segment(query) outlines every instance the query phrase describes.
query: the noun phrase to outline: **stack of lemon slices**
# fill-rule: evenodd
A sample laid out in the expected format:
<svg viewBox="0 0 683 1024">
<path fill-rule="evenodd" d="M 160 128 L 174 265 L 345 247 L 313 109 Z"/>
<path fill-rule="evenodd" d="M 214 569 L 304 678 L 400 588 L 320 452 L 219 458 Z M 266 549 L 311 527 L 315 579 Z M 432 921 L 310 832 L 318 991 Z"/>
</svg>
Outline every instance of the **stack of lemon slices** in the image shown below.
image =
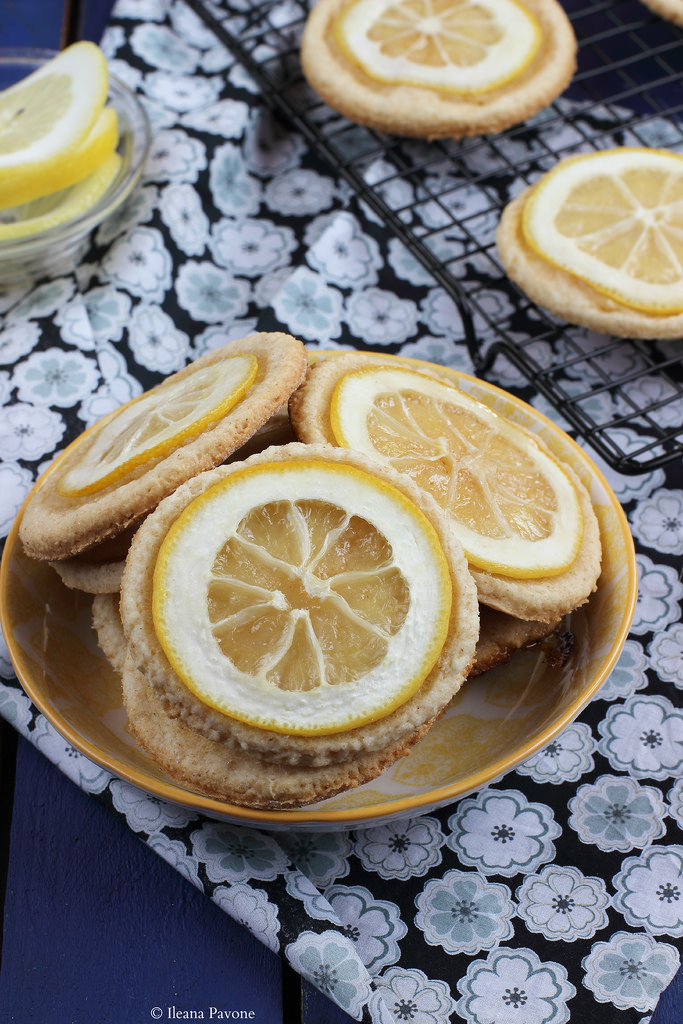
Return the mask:
<svg viewBox="0 0 683 1024">
<path fill-rule="evenodd" d="M 650 339 L 683 337 L 683 156 L 667 150 L 638 147 L 619 147 L 564 159 L 505 208 L 497 232 L 498 253 L 509 277 L 536 302 L 571 323 L 618 336 Z"/>
<path fill-rule="evenodd" d="M 21 517 L 20 535 L 28 555 L 72 568 L 71 586 L 97 591 L 74 566 L 103 555 L 117 539 L 128 546 L 116 580 L 93 597 L 93 619 L 99 644 L 120 677 L 130 729 L 140 745 L 177 783 L 233 804 L 272 809 L 304 806 L 370 780 L 412 749 L 441 715 L 467 678 L 508 657 L 513 649 L 555 630 L 562 616 L 585 601 L 595 587 L 600 565 L 600 539 L 590 500 L 580 482 L 536 439 L 466 393 L 444 369 L 390 357 L 337 354 L 310 361 L 301 342 L 286 335 L 266 334 L 244 338 L 198 360 L 78 437 L 35 486 Z"/>
<path fill-rule="evenodd" d="M 0 150 L 0 242 L 29 237 L 71 221 L 92 208 L 105 193 L 118 173 L 121 159 L 117 153 L 118 129 L 116 110 L 107 105 L 108 71 L 104 54 L 94 43 L 83 41 L 70 46 L 16 84 L 0 92 L 0 122 L 3 126 Z"/>
<path fill-rule="evenodd" d="M 433 138 L 466 136 L 498 131 L 527 119 L 552 101 L 566 88 L 575 70 L 576 42 L 569 20 L 557 0 L 320 0 L 310 11 L 300 45 L 302 66 L 309 83 L 330 106 L 360 124 L 401 135 Z"/>
</svg>

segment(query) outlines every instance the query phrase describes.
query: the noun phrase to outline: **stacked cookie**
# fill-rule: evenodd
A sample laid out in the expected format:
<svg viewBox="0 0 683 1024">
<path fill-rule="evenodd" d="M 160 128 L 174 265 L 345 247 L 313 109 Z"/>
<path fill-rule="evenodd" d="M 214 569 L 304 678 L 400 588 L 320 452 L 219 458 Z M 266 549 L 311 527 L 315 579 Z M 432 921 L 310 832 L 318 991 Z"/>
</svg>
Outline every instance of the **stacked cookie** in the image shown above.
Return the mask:
<svg viewBox="0 0 683 1024">
<path fill-rule="evenodd" d="M 75 441 L 38 482 L 25 508 L 19 532 L 28 555 L 53 563 L 70 584 L 93 593 L 93 623 L 101 649 L 119 675 L 130 731 L 149 756 L 180 785 L 232 804 L 271 809 L 304 806 L 370 780 L 412 749 L 444 712 L 465 681 L 510 657 L 513 651 L 557 630 L 564 614 L 588 600 L 600 571 L 600 538 L 588 495 L 566 465 L 561 468 L 537 441 L 465 395 L 436 367 L 371 356 L 335 354 L 309 364 L 303 344 L 286 335 L 260 333 L 208 354 L 104 420 Z M 461 438 L 486 430 L 504 477 L 510 456 L 519 480 L 545 481 L 563 500 L 561 513 L 550 496 L 534 538 L 529 516 L 517 536 L 486 538 L 488 529 L 463 529 L 462 517 L 414 471 L 405 472 L 400 449 L 422 447 L 418 462 L 430 465 L 422 433 L 437 408 L 436 440 L 451 437 L 441 463 L 466 462 L 450 426 L 467 423 Z M 375 422 L 352 392 L 341 412 L 339 394 L 357 386 L 357 372 L 380 373 L 380 407 L 392 385 L 407 404 L 421 387 L 428 420 L 415 419 L 415 433 L 396 426 L 392 460 L 343 438 L 346 420 Z M 482 567 L 490 556 L 491 542 L 505 562 Z M 529 561 L 532 550 L 548 562 L 539 568 Z M 507 481 L 503 505 L 509 509 L 513 486 Z"/>
</svg>

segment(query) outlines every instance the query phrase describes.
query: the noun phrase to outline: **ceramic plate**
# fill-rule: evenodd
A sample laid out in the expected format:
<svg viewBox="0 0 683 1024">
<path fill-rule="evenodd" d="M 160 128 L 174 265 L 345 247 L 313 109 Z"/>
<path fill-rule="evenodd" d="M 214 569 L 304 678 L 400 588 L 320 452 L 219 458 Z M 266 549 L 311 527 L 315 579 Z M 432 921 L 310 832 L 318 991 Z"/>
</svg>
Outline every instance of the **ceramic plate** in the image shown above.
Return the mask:
<svg viewBox="0 0 683 1024">
<path fill-rule="evenodd" d="M 604 562 L 597 592 L 566 623 L 576 637 L 572 656 L 563 668 L 550 668 L 540 648 L 516 653 L 510 662 L 464 684 L 446 714 L 411 753 L 374 781 L 347 793 L 297 811 L 257 811 L 199 796 L 176 784 L 138 749 L 127 731 L 118 680 L 98 648 L 90 622 L 90 597 L 65 588 L 49 565 L 27 559 L 18 540 L 18 517 L 7 540 L 0 579 L 0 608 L 3 628 L 15 669 L 26 692 L 46 717 L 73 746 L 104 768 L 153 795 L 219 819 L 273 829 L 288 828 L 325 830 L 367 825 L 434 810 L 499 778 L 544 746 L 579 714 L 612 670 L 625 641 L 634 610 L 637 586 L 634 548 L 625 515 L 608 484 L 582 449 L 554 424 L 526 404 L 499 389 L 468 376 L 434 367 L 491 407 L 537 433 L 557 455 L 572 466 L 588 488 L 600 523 Z"/>
</svg>

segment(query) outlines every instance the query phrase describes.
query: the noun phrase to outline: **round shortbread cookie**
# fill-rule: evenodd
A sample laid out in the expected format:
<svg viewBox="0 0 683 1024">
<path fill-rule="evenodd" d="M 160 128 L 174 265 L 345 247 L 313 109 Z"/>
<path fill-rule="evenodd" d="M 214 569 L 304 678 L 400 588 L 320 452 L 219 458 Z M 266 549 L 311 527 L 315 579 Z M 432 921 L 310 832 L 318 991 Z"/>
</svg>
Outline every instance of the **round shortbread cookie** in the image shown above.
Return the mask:
<svg viewBox="0 0 683 1024">
<path fill-rule="evenodd" d="M 59 492 L 59 479 L 81 459 L 98 437 L 99 423 L 74 440 L 35 485 L 23 514 L 20 536 L 27 554 L 35 558 L 51 561 L 69 558 L 115 536 L 141 520 L 167 495 L 188 479 L 221 463 L 256 433 L 286 401 L 305 373 L 307 358 L 303 344 L 291 336 L 279 333 L 257 333 L 204 355 L 163 382 L 179 379 L 194 370 L 222 358 L 242 354 L 254 355 L 259 363 L 257 377 L 243 398 L 222 418 L 166 455 L 146 462 L 117 481 L 90 495 L 79 497 L 66 497 Z M 109 422 L 115 413 L 100 422 Z"/>
<path fill-rule="evenodd" d="M 468 677 L 473 678 L 499 665 L 506 663 L 515 652 L 552 634 L 557 629 L 557 622 L 547 623 L 534 620 L 523 620 L 480 604 L 480 635 L 476 650 L 475 660 Z"/>
<path fill-rule="evenodd" d="M 243 806 L 274 810 L 301 807 L 336 795 L 374 779 L 410 750 L 427 729 L 426 725 L 413 734 L 383 749 L 359 755 L 344 763 L 318 767 L 305 767 L 280 764 L 274 772 L 273 764 L 232 746 L 208 739 L 189 728 L 179 719 L 169 717 L 155 691 L 128 658 L 122 676 L 124 705 L 128 716 L 129 727 L 139 746 L 177 783 L 208 797 Z"/>
<path fill-rule="evenodd" d="M 534 187 L 529 187 L 504 208 L 497 230 L 496 240 L 499 257 L 507 275 L 531 300 L 569 323 L 612 336 L 645 339 L 677 339 L 683 337 L 683 314 L 657 315 L 629 308 L 596 290 L 588 283 L 545 260 L 533 250 L 525 240 L 522 228 L 524 206 Z"/>
<path fill-rule="evenodd" d="M 180 718 L 188 726 L 208 739 L 236 746 L 273 763 L 318 766 L 342 762 L 404 742 L 441 714 L 466 677 L 472 663 L 479 632 L 478 606 L 474 584 L 458 540 L 454 537 L 448 519 L 430 498 L 403 476 L 377 466 L 361 454 L 344 449 L 295 443 L 258 453 L 242 463 L 228 464 L 194 478 L 162 502 L 140 527 L 130 548 L 121 586 L 121 617 L 134 668 L 139 669 L 158 694 L 168 716 Z M 155 633 L 152 608 L 153 577 L 158 551 L 171 525 L 194 498 L 242 466 L 273 461 L 310 460 L 315 458 L 353 466 L 379 476 L 407 495 L 428 516 L 438 535 L 449 565 L 453 590 L 452 609 L 447 638 L 437 662 L 417 692 L 399 708 L 375 722 L 340 733 L 311 736 L 286 736 L 240 722 L 208 706 L 189 691 L 173 670 Z"/>
<path fill-rule="evenodd" d="M 647 7 L 664 19 L 672 22 L 680 27 L 683 27 L 683 0 L 641 0 Z"/>
<path fill-rule="evenodd" d="M 569 84 L 576 68 L 576 38 L 565 12 L 555 0 L 524 0 L 524 5 L 540 24 L 542 41 L 537 53 L 527 68 L 513 80 L 487 92 L 468 95 L 403 84 L 388 84 L 370 77 L 344 53 L 335 36 L 334 21 L 353 0 L 319 0 L 309 13 L 301 42 L 301 64 L 308 82 L 330 107 L 352 120 L 378 130 L 405 136 L 428 138 L 462 137 L 497 132 L 528 119 L 559 96 Z"/>
<path fill-rule="evenodd" d="M 98 645 L 114 670 L 120 675 L 123 671 L 126 655 L 126 641 L 120 617 L 118 595 L 110 594 L 101 594 L 94 596 L 92 604 L 92 623 L 96 634 Z"/>
<path fill-rule="evenodd" d="M 93 594 L 113 594 L 119 591 L 125 561 L 102 563 L 85 562 L 77 558 L 49 562 L 67 588 Z"/>
<path fill-rule="evenodd" d="M 555 623 L 568 612 L 584 603 L 596 588 L 601 566 L 601 545 L 599 527 L 587 490 L 571 468 L 563 462 L 563 468 L 574 484 L 579 496 L 584 517 L 584 533 L 581 548 L 572 566 L 562 574 L 542 579 L 514 579 L 497 575 L 469 566 L 474 577 L 480 602 L 520 619 Z M 310 366 L 303 384 L 292 394 L 289 404 L 291 422 L 297 437 L 307 443 L 336 443 L 330 423 L 329 412 L 332 394 L 337 383 L 342 376 L 371 363 L 378 364 L 386 363 L 381 356 L 343 353 L 322 360 Z M 427 366 L 420 366 L 420 371 L 445 380 Z"/>
</svg>

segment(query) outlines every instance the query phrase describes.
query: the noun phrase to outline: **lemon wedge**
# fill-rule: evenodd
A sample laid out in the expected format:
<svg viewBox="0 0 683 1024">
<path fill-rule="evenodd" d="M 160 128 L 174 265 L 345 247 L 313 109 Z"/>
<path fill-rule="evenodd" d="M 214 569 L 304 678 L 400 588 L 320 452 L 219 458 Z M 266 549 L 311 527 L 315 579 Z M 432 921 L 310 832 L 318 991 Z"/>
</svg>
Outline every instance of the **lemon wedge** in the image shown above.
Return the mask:
<svg viewBox="0 0 683 1024">
<path fill-rule="evenodd" d="M 0 211 L 0 242 L 33 236 L 73 220 L 87 213 L 105 194 L 117 175 L 121 164 L 121 157 L 116 153 L 112 153 L 97 169 L 84 179 L 64 190 L 38 199 L 11 210 Z"/>
<path fill-rule="evenodd" d="M 61 478 L 58 485 L 59 492 L 65 497 L 80 497 L 93 494 L 118 481 L 138 467 L 168 454 L 185 441 L 196 436 L 227 413 L 249 389 L 258 372 L 258 359 L 250 353 L 228 357 L 195 369 L 171 381 L 163 382 L 104 418 L 93 430 L 91 443 L 85 448 L 82 456 Z"/>
<path fill-rule="evenodd" d="M 99 118 L 107 98 L 108 72 L 106 60 L 100 48 L 93 43 L 82 41 L 74 44 L 14 85 L 0 92 L 0 208 L 12 207 L 66 187 L 91 173 L 108 154 L 102 141 L 111 137 L 110 120 L 98 134 L 98 144 L 83 148 L 83 144 Z"/>
<path fill-rule="evenodd" d="M 336 39 L 348 58 L 359 66 L 370 77 L 386 83 L 403 84 L 462 93 L 481 93 L 497 88 L 520 75 L 533 59 L 540 47 L 541 29 L 535 17 L 517 0 L 356 0 L 340 14 L 335 24 Z"/>
<path fill-rule="evenodd" d="M 176 673 L 201 701 L 240 721 L 268 730 L 304 736 L 342 732 L 382 718 L 411 698 L 434 666 L 448 634 L 453 591 L 448 564 L 435 529 L 422 511 L 391 484 L 354 466 L 313 459 L 293 462 L 267 461 L 241 467 L 193 500 L 172 525 L 161 546 L 154 571 L 153 614 L 156 634 Z"/>
<path fill-rule="evenodd" d="M 683 313 L 683 156 L 668 151 L 635 147 L 621 147 L 561 160 L 534 188 L 524 207 L 522 229 L 529 246 L 541 257 L 630 308 L 654 314 Z"/>
<path fill-rule="evenodd" d="M 373 365 L 344 375 L 337 383 L 330 402 L 330 423 L 337 444 L 355 449 L 410 476 L 449 513 L 471 566 L 513 578 L 549 577 L 562 573 L 573 563 L 581 545 L 584 521 L 577 492 L 558 462 L 527 432 L 460 390 L 434 378 L 407 368 Z"/>
</svg>

